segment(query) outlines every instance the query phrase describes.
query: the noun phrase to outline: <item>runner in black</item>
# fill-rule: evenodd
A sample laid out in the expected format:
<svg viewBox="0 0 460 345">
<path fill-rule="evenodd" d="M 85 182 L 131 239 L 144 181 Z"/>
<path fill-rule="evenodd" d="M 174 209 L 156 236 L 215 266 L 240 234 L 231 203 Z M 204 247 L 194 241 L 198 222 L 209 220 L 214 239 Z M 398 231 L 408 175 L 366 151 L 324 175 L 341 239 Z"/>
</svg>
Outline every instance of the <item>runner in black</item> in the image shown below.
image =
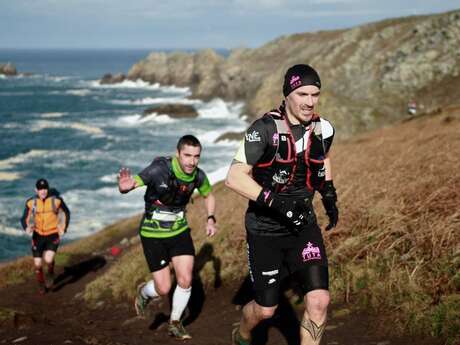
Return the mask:
<svg viewBox="0 0 460 345">
<path fill-rule="evenodd" d="M 181 323 L 180 319 L 191 295 L 191 283 L 195 251 L 185 213 L 187 205 L 195 188 L 204 199 L 208 216 L 206 222 L 206 231 L 208 236 L 213 236 L 216 231 L 214 214 L 215 210 L 215 199 L 211 191 L 211 186 L 205 173 L 197 166 L 200 158 L 201 150 L 201 145 L 197 138 L 191 135 L 186 135 L 179 139 L 175 157 L 158 157 L 147 167 L 136 176 L 132 176 L 127 168 L 121 168 L 119 175 L 119 189 L 121 193 L 126 193 L 136 188 L 143 186 L 147 187 L 144 197 L 145 203 L 145 212 L 140 227 L 140 236 L 148 266 L 152 274 L 153 279 L 138 286 L 138 292 L 135 301 L 135 308 L 138 315 L 143 316 L 147 304 L 155 297 L 167 295 L 171 288 L 171 273 L 169 263 L 174 267 L 177 283 L 173 297 L 171 315 L 168 330 L 170 335 L 182 340 L 191 338 Z"/>
<path fill-rule="evenodd" d="M 261 320 L 272 317 L 277 307 L 280 281 L 289 274 L 297 279 L 304 293 L 305 310 L 300 331 L 302 345 L 319 344 L 326 322 L 327 307 L 329 303 L 328 280 L 328 262 L 321 232 L 311 202 L 316 190 L 321 194 L 323 203 L 330 221 L 325 230 L 335 227 L 338 221 L 337 197 L 332 180 L 331 165 L 328 155 L 334 136 L 334 130 L 330 122 L 320 117 L 314 110 L 320 95 L 321 82 L 318 73 L 308 65 L 295 65 L 286 71 L 283 89 L 285 99 L 279 108 L 266 113 L 249 127 L 232 164 L 226 182 L 227 186 L 250 200 L 246 214 L 246 222 L 249 269 L 255 292 L 255 299 L 245 306 L 239 327 L 235 328 L 232 334 L 234 345 L 248 345 L 251 341 L 251 331 Z"/>
</svg>

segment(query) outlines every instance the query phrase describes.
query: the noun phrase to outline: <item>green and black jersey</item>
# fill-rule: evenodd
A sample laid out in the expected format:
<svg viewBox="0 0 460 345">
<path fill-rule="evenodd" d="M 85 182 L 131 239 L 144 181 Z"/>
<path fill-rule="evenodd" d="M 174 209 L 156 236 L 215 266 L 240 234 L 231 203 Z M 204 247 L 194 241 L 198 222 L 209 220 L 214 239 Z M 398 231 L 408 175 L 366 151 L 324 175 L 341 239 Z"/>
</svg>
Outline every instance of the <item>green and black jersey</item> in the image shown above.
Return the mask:
<svg viewBox="0 0 460 345">
<path fill-rule="evenodd" d="M 200 168 L 196 168 L 194 172 L 190 175 L 183 172 L 176 157 L 158 157 L 153 160 L 151 164 L 134 177 L 138 186 L 146 186 L 147 189 L 144 196 L 145 206 L 145 214 L 144 219 L 141 225 L 140 234 L 145 237 L 156 238 L 162 238 L 173 237 L 184 231 L 189 227 L 185 215 L 185 208 L 191 197 L 195 188 L 204 197 L 208 196 L 211 191 L 211 185 L 206 175 Z"/>
</svg>

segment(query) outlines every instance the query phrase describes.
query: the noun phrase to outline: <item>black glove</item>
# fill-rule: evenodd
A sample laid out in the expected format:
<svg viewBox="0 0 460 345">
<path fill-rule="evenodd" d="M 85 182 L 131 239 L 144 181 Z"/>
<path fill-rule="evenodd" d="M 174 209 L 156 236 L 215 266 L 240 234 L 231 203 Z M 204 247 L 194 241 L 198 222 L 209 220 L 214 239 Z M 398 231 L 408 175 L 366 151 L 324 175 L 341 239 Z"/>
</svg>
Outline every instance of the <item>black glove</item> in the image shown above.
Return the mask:
<svg viewBox="0 0 460 345">
<path fill-rule="evenodd" d="M 320 191 L 319 191 L 322 196 L 322 202 L 329 220 L 329 223 L 326 228 L 326 231 L 330 230 L 336 226 L 338 222 L 339 212 L 337 206 L 336 207 L 337 197 L 336 190 L 333 184 L 332 180 L 326 181 Z"/>
<path fill-rule="evenodd" d="M 308 223 L 311 217 L 312 212 L 305 200 L 302 200 L 282 197 L 275 193 L 267 189 L 263 189 L 259 195 L 256 201 L 259 205 L 266 206 L 271 208 L 275 210 L 288 220 L 296 231 L 300 230 L 302 226 Z"/>
</svg>

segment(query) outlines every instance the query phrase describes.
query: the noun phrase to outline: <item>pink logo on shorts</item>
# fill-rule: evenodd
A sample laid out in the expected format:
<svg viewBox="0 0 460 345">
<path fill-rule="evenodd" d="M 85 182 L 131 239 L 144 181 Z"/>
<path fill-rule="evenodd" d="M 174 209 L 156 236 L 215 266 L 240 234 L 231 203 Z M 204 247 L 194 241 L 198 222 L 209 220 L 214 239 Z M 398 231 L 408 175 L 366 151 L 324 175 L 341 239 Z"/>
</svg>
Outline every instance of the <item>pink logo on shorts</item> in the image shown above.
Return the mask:
<svg viewBox="0 0 460 345">
<path fill-rule="evenodd" d="M 303 250 L 302 253 L 303 261 L 306 262 L 312 260 L 321 260 L 321 256 L 320 249 L 319 247 L 315 246 L 310 242 L 308 242 L 306 246 Z"/>
<path fill-rule="evenodd" d="M 276 147 L 279 143 L 279 135 L 278 133 L 274 133 L 272 139 L 274 147 L 275 145 Z"/>
<path fill-rule="evenodd" d="M 295 75 L 293 75 L 290 80 L 290 85 L 291 89 L 293 89 L 300 86 L 301 85 L 301 81 L 299 76 Z"/>
</svg>

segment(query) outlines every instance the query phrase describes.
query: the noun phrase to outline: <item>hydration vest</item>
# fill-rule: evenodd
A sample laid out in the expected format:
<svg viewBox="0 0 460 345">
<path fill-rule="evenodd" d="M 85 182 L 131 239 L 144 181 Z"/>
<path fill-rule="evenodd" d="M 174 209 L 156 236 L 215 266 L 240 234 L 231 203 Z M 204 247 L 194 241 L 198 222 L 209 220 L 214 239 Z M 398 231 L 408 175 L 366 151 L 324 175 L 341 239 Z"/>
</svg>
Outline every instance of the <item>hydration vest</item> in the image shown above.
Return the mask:
<svg viewBox="0 0 460 345">
<path fill-rule="evenodd" d="M 59 223 L 58 209 L 59 209 L 61 201 L 54 196 L 48 196 L 45 200 L 35 197 L 30 199 L 27 204 L 30 210 L 29 223 L 35 225 L 35 231 L 39 234 L 45 236 L 58 232 L 57 227 Z"/>
<path fill-rule="evenodd" d="M 269 144 L 269 149 L 257 164 L 253 168 L 253 177 L 260 185 L 275 192 L 282 192 L 292 183 L 298 164 L 296 144 L 282 106 L 279 110 L 273 110 L 265 114 L 263 118 L 266 123 L 273 121 L 275 125 L 276 129 Z M 334 130 L 331 124 L 326 120 L 319 117 L 316 113 L 312 119 L 310 124 L 305 127 L 306 131 L 306 147 L 304 151 L 304 161 L 306 165 L 306 175 L 305 184 L 308 190 L 312 192 L 321 188 L 325 180 L 325 171 L 324 162 L 332 142 Z"/>
<path fill-rule="evenodd" d="M 157 191 L 149 197 L 149 203 L 150 207 L 146 207 L 146 211 L 140 229 L 140 233 L 143 237 L 156 238 L 165 238 L 175 236 L 188 229 L 188 223 L 185 214 L 185 209 L 195 188 L 199 186 L 200 182 L 198 176 L 198 170 L 192 181 L 187 182 L 176 177 L 171 157 L 157 157 L 154 161 L 162 164 L 168 173 L 167 188 L 161 193 Z"/>
<path fill-rule="evenodd" d="M 173 170 L 172 161 L 172 157 L 158 157 L 153 161 L 160 161 L 164 163 L 168 170 L 169 176 L 167 183 L 168 187 L 164 193 L 154 195 L 153 208 L 157 208 L 168 211 L 173 211 L 184 210 L 195 188 L 198 187 L 198 172 L 192 181 L 186 182 L 178 179 Z"/>
</svg>

